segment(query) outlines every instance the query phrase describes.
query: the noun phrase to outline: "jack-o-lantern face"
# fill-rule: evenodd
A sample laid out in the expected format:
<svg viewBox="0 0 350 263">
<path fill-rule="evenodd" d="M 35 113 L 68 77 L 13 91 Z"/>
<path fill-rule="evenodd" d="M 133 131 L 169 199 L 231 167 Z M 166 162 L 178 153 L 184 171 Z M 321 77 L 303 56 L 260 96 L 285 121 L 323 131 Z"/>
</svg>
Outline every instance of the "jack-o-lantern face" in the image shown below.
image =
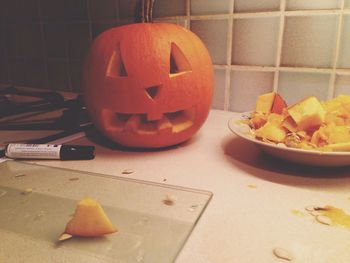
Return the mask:
<svg viewBox="0 0 350 263">
<path fill-rule="evenodd" d="M 94 42 L 88 55 L 83 72 L 83 79 L 84 93 L 87 106 L 94 122 L 101 132 L 114 141 L 126 146 L 143 147 L 160 147 L 177 144 L 190 138 L 201 126 L 204 122 L 210 109 L 213 89 L 213 72 L 211 60 L 207 50 L 197 36 L 190 31 L 176 25 L 159 23 L 147 24 L 134 24 L 111 29 L 101 34 Z"/>
</svg>

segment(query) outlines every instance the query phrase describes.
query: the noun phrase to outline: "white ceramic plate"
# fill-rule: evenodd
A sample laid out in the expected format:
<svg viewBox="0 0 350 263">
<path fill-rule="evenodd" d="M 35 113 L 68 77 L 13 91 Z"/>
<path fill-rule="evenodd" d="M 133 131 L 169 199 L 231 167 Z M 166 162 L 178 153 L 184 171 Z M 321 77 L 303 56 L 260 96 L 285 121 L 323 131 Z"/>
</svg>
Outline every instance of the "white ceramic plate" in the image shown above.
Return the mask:
<svg viewBox="0 0 350 263">
<path fill-rule="evenodd" d="M 249 126 L 246 124 L 242 123 L 242 120 L 246 120 L 250 115 L 250 111 L 245 113 L 234 113 L 234 115 L 229 121 L 228 125 L 230 130 L 238 136 L 243 139 L 252 142 L 258 146 L 262 150 L 267 153 L 278 158 L 293 162 L 307 165 L 333 167 L 350 165 L 350 152 L 323 152 L 315 150 L 306 150 L 287 147 L 264 142 L 257 139 L 251 134 Z"/>
</svg>

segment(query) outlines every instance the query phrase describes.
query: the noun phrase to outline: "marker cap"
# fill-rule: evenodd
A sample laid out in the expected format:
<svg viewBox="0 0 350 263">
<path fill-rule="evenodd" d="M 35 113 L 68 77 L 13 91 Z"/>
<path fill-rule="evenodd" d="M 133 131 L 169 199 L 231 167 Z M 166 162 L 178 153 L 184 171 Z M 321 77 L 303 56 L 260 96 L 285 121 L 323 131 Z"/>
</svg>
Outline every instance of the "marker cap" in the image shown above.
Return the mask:
<svg viewBox="0 0 350 263">
<path fill-rule="evenodd" d="M 62 145 L 60 152 L 60 159 L 63 160 L 89 160 L 94 158 L 94 152 L 95 148 L 94 146 L 76 145 Z"/>
</svg>

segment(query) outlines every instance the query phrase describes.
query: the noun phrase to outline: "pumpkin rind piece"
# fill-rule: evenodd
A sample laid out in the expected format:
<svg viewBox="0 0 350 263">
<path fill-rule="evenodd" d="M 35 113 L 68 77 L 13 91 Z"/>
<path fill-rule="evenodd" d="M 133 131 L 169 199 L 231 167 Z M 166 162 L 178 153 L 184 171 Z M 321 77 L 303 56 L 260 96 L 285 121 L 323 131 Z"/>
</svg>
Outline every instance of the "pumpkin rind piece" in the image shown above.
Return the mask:
<svg viewBox="0 0 350 263">
<path fill-rule="evenodd" d="M 68 222 L 66 226 L 65 233 L 69 234 L 73 236 L 94 237 L 113 233 L 118 231 L 113 225 L 98 202 L 90 198 L 85 198 L 79 202 L 74 214 L 73 218 Z"/>
</svg>

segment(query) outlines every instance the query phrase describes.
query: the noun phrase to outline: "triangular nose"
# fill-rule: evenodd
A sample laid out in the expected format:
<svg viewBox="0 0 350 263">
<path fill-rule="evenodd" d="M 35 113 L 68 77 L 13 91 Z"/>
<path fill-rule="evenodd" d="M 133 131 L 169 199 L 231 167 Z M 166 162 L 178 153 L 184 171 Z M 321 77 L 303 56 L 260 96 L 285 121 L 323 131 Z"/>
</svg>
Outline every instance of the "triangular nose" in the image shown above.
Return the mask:
<svg viewBox="0 0 350 263">
<path fill-rule="evenodd" d="M 160 90 L 160 86 L 151 86 L 153 87 L 149 87 L 145 89 L 146 92 L 149 97 L 150 97 L 153 101 L 157 95 L 158 94 Z"/>
</svg>

